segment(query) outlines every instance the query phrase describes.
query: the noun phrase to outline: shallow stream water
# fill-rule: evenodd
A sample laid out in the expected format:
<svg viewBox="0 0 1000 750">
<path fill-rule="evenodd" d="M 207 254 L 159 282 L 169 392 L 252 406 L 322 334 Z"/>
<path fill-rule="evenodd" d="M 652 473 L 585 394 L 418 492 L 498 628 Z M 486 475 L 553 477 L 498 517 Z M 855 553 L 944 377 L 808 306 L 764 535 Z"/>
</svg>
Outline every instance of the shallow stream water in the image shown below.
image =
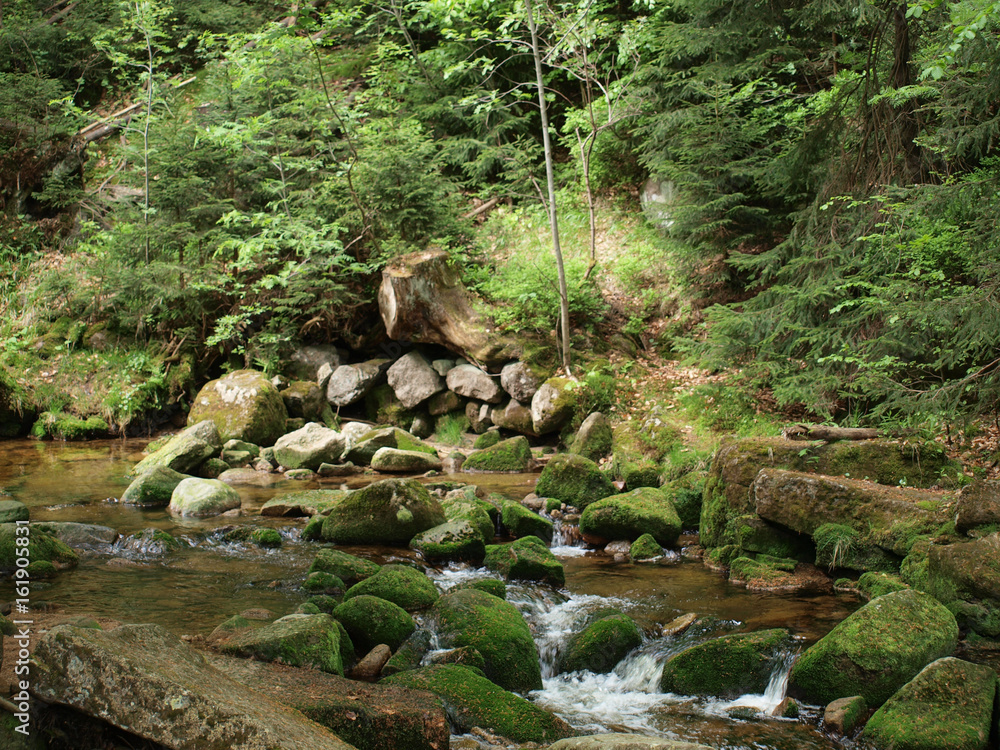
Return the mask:
<svg viewBox="0 0 1000 750">
<path fill-rule="evenodd" d="M 507 598 L 519 607 L 533 629 L 543 662 L 544 688 L 531 698 L 587 732 L 630 731 L 702 742 L 720 750 L 756 750 L 829 749 L 855 746 L 846 741 L 828 737 L 817 728 L 816 712 L 807 708 L 801 720 L 739 721 L 726 714 L 735 704 L 769 710 L 781 701 L 793 654 L 778 660 L 768 694 L 727 702 L 661 694 L 658 690 L 659 676 L 667 655 L 710 635 L 777 627 L 788 628 L 803 646 L 821 637 L 859 605 L 850 597 L 754 593 L 728 583 L 722 576 L 678 555 L 647 564 L 615 563 L 608 555 L 572 547 L 554 547 L 566 570 L 566 588 L 560 591 L 525 585 L 509 585 Z M 10 441 L 2 444 L 0 490 L 29 506 L 33 521 L 68 521 L 113 526 L 121 536 L 117 543 L 82 553 L 80 566 L 32 589 L 33 602 L 49 601 L 70 612 L 137 622 L 156 622 L 181 635 L 206 635 L 229 616 L 250 608 L 266 608 L 279 617 L 294 610 L 307 598 L 297 590 L 319 546 L 298 537 L 305 520 L 260 518 L 257 512 L 266 500 L 287 492 L 318 488 L 338 488 L 344 480 L 280 481 L 267 488 L 240 487 L 244 514 L 237 518 L 177 519 L 162 510 L 139 510 L 115 502 L 127 485 L 126 472 L 141 456 L 143 441 L 74 444 Z M 613 605 L 632 616 L 648 639 L 610 675 L 554 675 L 552 666 L 566 637 L 589 610 Z M 264 550 L 253 545 L 220 543 L 218 529 L 238 524 L 276 527 L 285 539 L 281 549 Z M 537 475 L 462 475 L 434 479 L 468 482 L 519 500 L 533 489 Z M 453 564 L 429 572 L 443 590 L 466 578 L 487 575 L 486 570 Z M 659 638 L 661 626 L 690 611 L 702 616 L 701 623 L 682 637 Z M 183 541 L 182 549 L 164 552 L 141 535 L 147 529 L 163 529 Z M 408 550 L 381 548 L 345 548 L 351 552 L 383 562 L 414 557 Z M 12 584 L 0 581 L 0 601 L 12 598 Z M 350 487 L 373 481 L 369 475 L 347 479 Z"/>
</svg>

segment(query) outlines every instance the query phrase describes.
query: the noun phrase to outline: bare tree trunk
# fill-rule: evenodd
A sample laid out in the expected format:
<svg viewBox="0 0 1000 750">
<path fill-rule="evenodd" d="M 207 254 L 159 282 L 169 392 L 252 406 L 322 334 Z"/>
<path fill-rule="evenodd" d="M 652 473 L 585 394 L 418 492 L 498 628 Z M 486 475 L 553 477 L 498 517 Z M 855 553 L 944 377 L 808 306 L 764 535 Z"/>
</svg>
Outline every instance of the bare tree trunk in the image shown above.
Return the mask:
<svg viewBox="0 0 1000 750">
<path fill-rule="evenodd" d="M 535 68 L 545 157 L 548 190 L 550 223 L 553 241 L 553 250 L 557 267 L 560 301 L 560 323 L 562 351 L 562 363 L 567 375 L 570 375 L 571 362 L 569 324 L 568 291 L 564 264 L 560 245 L 554 179 L 553 154 L 548 125 L 548 119 L 543 76 L 537 31 L 533 15 L 532 0 L 525 0 L 528 22 L 531 38 L 531 45 Z"/>
</svg>

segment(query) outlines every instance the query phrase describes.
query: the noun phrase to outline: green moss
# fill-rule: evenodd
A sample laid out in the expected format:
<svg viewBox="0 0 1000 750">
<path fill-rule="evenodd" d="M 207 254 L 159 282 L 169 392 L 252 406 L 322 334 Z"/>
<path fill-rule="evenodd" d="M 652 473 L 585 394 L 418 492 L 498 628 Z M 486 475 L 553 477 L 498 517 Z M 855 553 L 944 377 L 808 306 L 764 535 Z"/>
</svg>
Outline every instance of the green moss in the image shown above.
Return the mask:
<svg viewBox="0 0 1000 750">
<path fill-rule="evenodd" d="M 739 547 L 735 545 L 726 545 L 707 550 L 705 554 L 705 560 L 711 567 L 720 568 L 728 567 L 734 559 L 741 556 L 741 551 Z"/>
<path fill-rule="evenodd" d="M 661 680 L 661 690 L 686 695 L 708 695 L 732 698 L 745 693 L 763 693 L 769 681 L 777 651 L 789 645 L 789 633 L 781 628 L 755 632 L 723 636 L 689 648 L 671 657 L 665 666 Z"/>
<path fill-rule="evenodd" d="M 931 545 L 930 539 L 927 537 L 915 540 L 909 553 L 902 562 L 900 568 L 900 576 L 903 582 L 916 589 L 928 592 L 928 556 Z"/>
<path fill-rule="evenodd" d="M 494 505 L 473 496 L 471 500 L 446 500 L 442 502 L 442 506 L 449 521 L 467 521 L 478 531 L 484 542 L 488 542 L 492 540 L 495 534 L 495 519 L 491 515 L 491 511 L 499 520 L 499 513 Z"/>
<path fill-rule="evenodd" d="M 610 480 L 594 462 L 581 456 L 562 454 L 553 457 L 543 470 L 536 484 L 536 492 L 539 496 L 555 498 L 584 510 L 589 504 L 615 494 L 616 490 Z"/>
<path fill-rule="evenodd" d="M 345 594 L 345 601 L 361 595 L 372 595 L 394 603 L 408 611 L 416 611 L 432 606 L 439 596 L 438 592 L 432 581 L 422 572 L 411 567 L 403 565 L 385 565 L 374 574 L 351 587 Z"/>
<path fill-rule="evenodd" d="M 790 558 L 811 563 L 816 554 L 808 537 L 787 531 L 754 515 L 746 515 L 731 519 L 727 527 L 726 538 L 732 538 L 744 553 L 762 554 L 778 558 Z"/>
<path fill-rule="evenodd" d="M 489 447 L 472 453 L 466 460 L 462 467 L 462 471 L 481 472 L 512 473 L 521 473 L 526 471 L 532 459 L 530 445 L 526 437 L 521 436 L 516 437 L 501 441 Z"/>
<path fill-rule="evenodd" d="M 702 499 L 707 476 L 707 472 L 691 472 L 679 478 L 664 484 L 662 488 L 663 492 L 671 499 L 681 521 L 682 529 L 697 529 L 700 522 Z M 630 490 L 634 487 L 626 481 L 626 485 Z"/>
<path fill-rule="evenodd" d="M 323 535 L 325 539 L 341 544 L 408 544 L 414 536 L 446 521 L 444 512 L 440 504 L 420 483 L 413 480 L 387 479 L 372 484 L 353 492 L 332 508 L 323 526 Z"/>
<path fill-rule="evenodd" d="M 17 535 L 14 523 L 0 524 L 0 574 L 12 574 L 16 568 L 18 556 L 15 551 L 21 546 L 16 543 L 17 539 L 27 538 L 28 559 L 30 563 L 41 562 L 52 563 L 57 569 L 75 566 L 80 561 L 75 552 L 64 543 L 55 537 L 33 528 L 28 536 Z"/>
<path fill-rule="evenodd" d="M 630 492 L 611 496 L 591 503 L 584 509 L 579 524 L 581 533 L 609 541 L 619 539 L 635 540 L 644 533 L 650 533 L 662 547 L 669 547 L 675 544 L 681 532 L 680 520 L 669 497 L 660 489 L 650 488 L 639 488 Z"/>
<path fill-rule="evenodd" d="M 479 451 L 488 448 L 501 442 L 502 438 L 498 430 L 487 430 L 486 432 L 478 436 L 473 446 L 475 450 Z"/>
<path fill-rule="evenodd" d="M 282 546 L 282 539 L 281 535 L 276 529 L 270 528 L 258 528 L 253 530 L 250 536 L 250 540 L 258 546 L 266 548 L 276 548 Z"/>
<path fill-rule="evenodd" d="M 641 535 L 630 547 L 630 557 L 632 561 L 646 560 L 658 557 L 663 555 L 663 549 L 651 534 L 646 533 Z"/>
<path fill-rule="evenodd" d="M 519 611 L 512 604 L 479 590 L 463 589 L 447 593 L 439 599 L 432 611 L 432 615 L 438 624 L 438 635 L 445 648 L 468 646 L 475 648 L 483 655 L 486 663 L 485 671 L 488 678 L 505 689 L 521 692 L 542 688 L 541 675 L 538 653 L 530 629 Z"/>
<path fill-rule="evenodd" d="M 411 548 L 421 553 L 424 559 L 429 561 L 444 560 L 464 560 L 481 563 L 485 555 L 485 545 L 481 529 L 464 519 L 459 519 L 446 522 L 415 536 L 410 543 Z"/>
<path fill-rule="evenodd" d="M 392 388 L 386 383 L 382 383 L 371 390 L 365 397 L 365 403 L 368 419 L 379 424 L 389 424 L 406 430 L 410 427 L 418 411 L 411 409 L 406 409 L 396 397 Z"/>
<path fill-rule="evenodd" d="M 776 589 L 791 585 L 794 581 L 786 562 L 791 562 L 791 569 L 794 569 L 795 561 L 786 561 L 775 564 L 763 560 L 744 557 L 738 557 L 730 561 L 730 580 L 750 585 L 756 588 L 771 588 Z"/>
<path fill-rule="evenodd" d="M 319 594 L 317 595 L 310 596 L 307 602 L 317 607 L 320 611 L 331 615 L 333 611 L 340 603 L 338 599 L 329 595 Z"/>
<path fill-rule="evenodd" d="M 523 580 L 542 581 L 558 587 L 565 585 L 565 573 L 562 565 L 543 542 L 534 536 L 525 536 L 510 544 L 496 545 L 487 545 L 486 550 L 485 565 L 488 569 L 498 572 L 507 580 Z"/>
<path fill-rule="evenodd" d="M 322 612 L 319 607 L 312 603 L 307 601 L 299 605 L 294 613 L 297 614 L 319 614 Z"/>
<path fill-rule="evenodd" d="M 94 416 L 85 419 L 61 412 L 43 412 L 31 428 L 31 436 L 38 438 L 50 438 L 68 441 L 84 440 L 107 436 L 110 429 L 108 424 L 101 418 Z"/>
<path fill-rule="evenodd" d="M 57 574 L 57 568 L 51 562 L 43 560 L 37 560 L 29 563 L 26 568 L 29 578 L 33 580 L 51 578 Z"/>
<path fill-rule="evenodd" d="M 302 590 L 308 593 L 332 595 L 339 595 L 343 593 L 346 587 L 343 580 L 335 575 L 327 572 L 317 571 L 308 574 L 306 579 L 302 586 Z"/>
<path fill-rule="evenodd" d="M 518 538 L 528 536 L 535 536 L 548 544 L 553 539 L 553 522 L 515 501 L 505 501 L 501 508 L 501 520 L 503 525 L 512 536 Z"/>
<path fill-rule="evenodd" d="M 366 653 L 380 643 L 388 644 L 391 649 L 397 649 L 416 628 L 413 619 L 404 609 L 389 601 L 370 595 L 358 595 L 340 605 L 335 609 L 333 615 L 344 627 L 355 645 L 362 653 Z"/>
<path fill-rule="evenodd" d="M 326 516 L 321 514 L 316 514 L 311 516 L 301 533 L 301 539 L 308 541 L 317 541 L 322 539 L 322 530 L 323 524 L 326 520 Z"/>
<path fill-rule="evenodd" d="M 880 596 L 909 588 L 898 576 L 872 571 L 862 574 L 858 581 L 857 588 L 861 594 L 869 599 L 873 599 Z"/>
<path fill-rule="evenodd" d="M 581 631 L 570 638 L 565 652 L 560 660 L 560 672 L 569 672 L 588 670 L 595 673 L 609 673 L 629 652 L 642 644 L 642 635 L 635 623 L 631 618 L 623 614 L 614 614 L 596 620 Z"/>
<path fill-rule="evenodd" d="M 378 572 L 380 566 L 374 562 L 334 549 L 323 549 L 318 554 L 309 568 L 307 573 L 324 572 L 332 574 L 349 584 L 368 578 Z"/>
<path fill-rule="evenodd" d="M 277 389 L 263 373 L 252 370 L 237 370 L 205 385 L 195 398 L 188 416 L 189 426 L 209 419 L 215 423 L 223 442 L 233 439 L 243 440 L 261 446 L 270 446 L 286 432 L 287 413 L 283 399 Z M 238 392 L 239 396 L 233 399 L 233 394 Z"/>
<path fill-rule="evenodd" d="M 281 661 L 292 666 L 308 666 L 340 675 L 344 673 L 340 647 L 339 631 L 333 619 L 327 614 L 310 615 L 290 615 L 257 629 L 237 634 L 222 646 L 222 652 L 245 657 L 251 657 L 264 661 Z"/>
<path fill-rule="evenodd" d="M 548 743 L 568 735 L 571 731 L 566 724 L 529 701 L 501 688 L 464 666 L 447 664 L 427 667 L 399 673 L 385 679 L 385 683 L 402 685 L 412 689 L 427 690 L 441 697 L 447 706 L 449 718 L 459 731 L 469 731 L 475 726 L 519 743 L 537 742 Z"/>
<path fill-rule="evenodd" d="M 479 590 L 501 599 L 506 599 L 506 586 L 505 582 L 499 579 L 489 578 L 481 578 L 459 584 L 455 586 L 455 590 L 468 589 L 472 589 Z"/>
</svg>

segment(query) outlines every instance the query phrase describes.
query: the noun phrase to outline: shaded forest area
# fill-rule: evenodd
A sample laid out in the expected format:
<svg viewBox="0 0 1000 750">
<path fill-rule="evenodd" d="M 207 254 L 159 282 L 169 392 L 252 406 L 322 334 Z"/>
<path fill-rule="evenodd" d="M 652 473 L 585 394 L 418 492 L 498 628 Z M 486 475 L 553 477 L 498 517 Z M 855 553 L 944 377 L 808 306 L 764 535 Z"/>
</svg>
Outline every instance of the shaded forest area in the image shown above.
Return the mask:
<svg viewBox="0 0 1000 750">
<path fill-rule="evenodd" d="M 495 238 L 543 212 L 545 176 L 525 3 L 466 0 L 266 2 L 262 0 L 3 0 L 0 11 L 0 397 L 15 407 L 88 411 L 38 376 L 54 356 L 84 382 L 98 370 L 127 380 L 128 387 L 104 388 L 98 408 L 119 425 L 163 405 L 209 371 L 246 365 L 272 371 L 297 343 L 335 341 L 360 351 L 378 344 L 379 318 L 373 302 L 382 267 L 398 255 L 432 246 L 446 249 L 507 331 L 544 340 L 559 318 L 552 262 L 543 252 L 528 264 L 497 256 Z M 705 0 L 559 3 L 534 3 L 557 158 L 558 207 L 579 219 L 579 252 L 569 259 L 570 313 L 582 349 L 589 330 L 612 328 L 658 351 L 719 369 L 740 367 L 743 384 L 827 419 L 874 425 L 995 415 L 1000 394 L 1000 304 L 998 298 L 1000 71 L 996 2 L 738 1 Z M 597 253 L 600 222 L 638 215 L 641 188 L 650 178 L 668 189 L 667 221 L 638 230 L 643 239 Z M 619 269 L 617 288 L 628 301 L 616 316 L 598 279 L 610 264 Z"/>
</svg>

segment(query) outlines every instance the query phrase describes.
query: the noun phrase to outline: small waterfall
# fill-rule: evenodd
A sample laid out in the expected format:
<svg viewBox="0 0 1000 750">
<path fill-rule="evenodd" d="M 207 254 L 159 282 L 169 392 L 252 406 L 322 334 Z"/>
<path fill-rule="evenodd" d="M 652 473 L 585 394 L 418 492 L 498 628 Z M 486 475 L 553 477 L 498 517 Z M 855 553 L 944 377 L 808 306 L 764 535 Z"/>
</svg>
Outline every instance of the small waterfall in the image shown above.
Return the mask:
<svg viewBox="0 0 1000 750">
<path fill-rule="evenodd" d="M 553 522 L 553 538 L 549 548 L 556 557 L 572 557 L 585 555 L 588 550 L 582 544 L 577 525 L 565 524 L 561 518 L 555 518 Z"/>
<path fill-rule="evenodd" d="M 747 707 L 754 708 L 766 715 L 772 715 L 786 698 L 790 673 L 799 652 L 790 650 L 782 652 L 776 657 L 774 667 L 768 684 L 763 694 L 750 694 L 742 696 L 733 701 L 722 706 L 723 710 L 735 707 Z"/>
</svg>

